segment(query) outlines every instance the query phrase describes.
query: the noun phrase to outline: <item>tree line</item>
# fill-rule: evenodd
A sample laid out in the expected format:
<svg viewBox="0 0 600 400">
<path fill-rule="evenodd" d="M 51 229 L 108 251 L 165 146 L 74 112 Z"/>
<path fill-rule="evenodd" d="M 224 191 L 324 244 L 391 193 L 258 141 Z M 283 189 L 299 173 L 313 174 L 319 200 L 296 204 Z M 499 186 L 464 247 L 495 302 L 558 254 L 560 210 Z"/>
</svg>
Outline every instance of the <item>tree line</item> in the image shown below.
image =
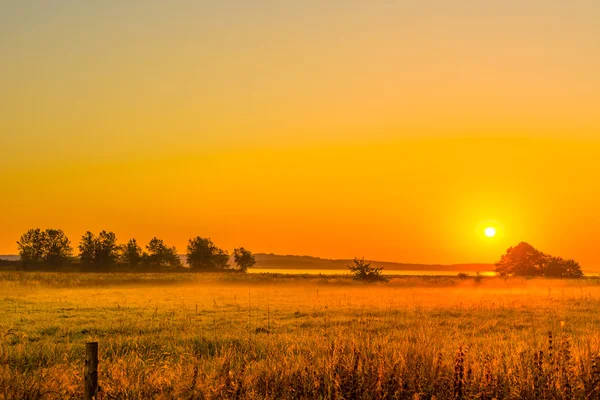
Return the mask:
<svg viewBox="0 0 600 400">
<path fill-rule="evenodd" d="M 167 246 L 162 239 L 152 238 L 143 250 L 134 237 L 124 244 L 118 245 L 115 233 L 103 230 L 97 234 L 88 231 L 82 236 L 78 246 L 79 253 L 75 258 L 71 242 L 61 229 L 43 229 L 28 229 L 17 242 L 20 259 L 19 263 L 24 270 L 45 269 L 50 270 L 127 271 L 171 271 L 183 269 L 183 264 L 175 246 Z M 581 266 L 575 260 L 552 256 L 536 249 L 528 243 L 522 242 L 516 246 L 510 247 L 496 264 L 496 272 L 501 276 L 540 276 L 562 278 L 579 278 L 583 276 Z M 208 272 L 246 271 L 256 264 L 254 254 L 243 247 L 235 248 L 231 256 L 227 251 L 216 246 L 210 239 L 198 236 L 189 240 L 185 257 L 191 271 Z M 358 280 L 383 280 L 382 268 L 372 267 L 362 259 L 355 259 L 353 265 L 347 267 Z M 229 264 L 232 258 L 235 265 Z"/>
<path fill-rule="evenodd" d="M 119 245 L 114 232 L 104 230 L 96 234 L 89 231 L 82 236 L 78 246 L 78 255 L 75 257 L 71 242 L 61 229 L 50 229 L 42 230 L 38 228 L 29 230 L 22 235 L 17 243 L 22 268 L 28 270 L 44 269 L 51 270 L 77 269 L 95 271 L 129 270 L 136 271 L 170 271 L 182 269 L 183 264 L 175 246 L 169 246 L 161 239 L 153 237 L 143 250 L 134 237 L 126 243 Z M 254 255 L 248 250 L 242 247 L 236 248 L 230 257 L 227 251 L 216 246 L 210 239 L 198 236 L 189 240 L 185 256 L 187 263 L 192 271 L 203 272 L 221 272 L 232 271 L 245 272 L 256 263 Z M 229 262 L 232 257 L 235 265 L 231 266 Z"/>
</svg>

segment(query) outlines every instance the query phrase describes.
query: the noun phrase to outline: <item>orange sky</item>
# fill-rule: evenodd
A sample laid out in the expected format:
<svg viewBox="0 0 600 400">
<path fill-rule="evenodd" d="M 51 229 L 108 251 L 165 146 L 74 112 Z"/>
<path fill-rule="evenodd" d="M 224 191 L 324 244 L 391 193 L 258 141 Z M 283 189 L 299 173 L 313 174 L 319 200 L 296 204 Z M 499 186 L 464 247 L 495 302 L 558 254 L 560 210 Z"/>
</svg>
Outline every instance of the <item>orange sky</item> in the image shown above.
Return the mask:
<svg viewBox="0 0 600 400">
<path fill-rule="evenodd" d="M 18 236 L 30 227 L 62 227 L 75 243 L 86 230 L 112 229 L 122 241 L 134 236 L 144 243 L 156 234 L 183 251 L 189 236 L 207 236 L 227 250 L 242 245 L 254 251 L 342 258 L 357 256 L 382 260 L 431 263 L 494 262 L 508 246 L 526 240 L 546 252 L 579 260 L 586 269 L 600 266 L 598 247 L 600 212 L 600 116 L 600 4 L 588 1 L 475 2 L 430 0 L 413 4 L 369 4 L 357 1 L 305 2 L 295 5 L 263 0 L 234 5 L 182 1 L 133 1 L 122 4 L 80 4 L 76 2 L 38 1 L 35 6 L 9 1 L 0 14 L 0 51 L 3 55 L 0 104 L 0 253 L 15 253 Z M 486 225 L 496 225 L 500 234 L 491 240 L 482 234 Z"/>
</svg>

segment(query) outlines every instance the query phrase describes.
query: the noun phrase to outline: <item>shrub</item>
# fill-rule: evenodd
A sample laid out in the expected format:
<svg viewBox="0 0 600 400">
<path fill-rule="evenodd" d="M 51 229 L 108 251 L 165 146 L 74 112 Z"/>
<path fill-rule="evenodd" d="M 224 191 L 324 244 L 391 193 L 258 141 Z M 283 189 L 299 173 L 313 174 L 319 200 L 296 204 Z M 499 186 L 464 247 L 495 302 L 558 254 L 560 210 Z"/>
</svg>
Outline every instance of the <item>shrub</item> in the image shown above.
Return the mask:
<svg viewBox="0 0 600 400">
<path fill-rule="evenodd" d="M 382 274 L 383 267 L 372 267 L 370 263 L 366 263 L 364 259 L 354 258 L 354 265 L 349 265 L 348 268 L 354 276 L 355 280 L 365 281 L 369 281 L 371 282 L 376 281 L 387 282 L 389 279 Z"/>
</svg>

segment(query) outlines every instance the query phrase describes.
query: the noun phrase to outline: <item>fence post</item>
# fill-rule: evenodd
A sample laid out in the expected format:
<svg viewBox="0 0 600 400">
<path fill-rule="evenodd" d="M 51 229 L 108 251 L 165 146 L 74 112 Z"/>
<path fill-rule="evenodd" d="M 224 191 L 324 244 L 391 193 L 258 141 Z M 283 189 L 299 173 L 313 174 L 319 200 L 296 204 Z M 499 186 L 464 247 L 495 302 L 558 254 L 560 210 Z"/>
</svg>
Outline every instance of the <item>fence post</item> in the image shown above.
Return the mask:
<svg viewBox="0 0 600 400">
<path fill-rule="evenodd" d="M 98 342 L 88 342 L 86 345 L 86 357 L 84 373 L 84 400 L 92 400 L 96 399 L 98 388 Z"/>
</svg>

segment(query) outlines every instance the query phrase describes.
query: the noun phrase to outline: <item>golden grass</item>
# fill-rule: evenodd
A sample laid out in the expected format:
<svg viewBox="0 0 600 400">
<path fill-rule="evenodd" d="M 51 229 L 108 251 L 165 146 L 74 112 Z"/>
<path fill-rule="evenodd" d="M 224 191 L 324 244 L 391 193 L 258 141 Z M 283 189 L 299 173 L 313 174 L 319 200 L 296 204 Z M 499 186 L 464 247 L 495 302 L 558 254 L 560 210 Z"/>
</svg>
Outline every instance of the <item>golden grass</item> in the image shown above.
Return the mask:
<svg viewBox="0 0 600 400">
<path fill-rule="evenodd" d="M 344 277 L 296 277 L 243 275 L 161 274 L 64 274 L 58 273 L 0 273 L 0 399 L 81 398 L 84 349 L 86 341 L 99 341 L 101 399 L 145 399 L 248 398 L 252 399 L 321 398 L 339 399 L 370 398 L 484 399 L 501 398 L 600 399 L 600 281 L 591 279 L 575 281 L 484 278 L 479 284 L 473 279 L 394 277 L 389 284 L 364 285 Z"/>
</svg>

